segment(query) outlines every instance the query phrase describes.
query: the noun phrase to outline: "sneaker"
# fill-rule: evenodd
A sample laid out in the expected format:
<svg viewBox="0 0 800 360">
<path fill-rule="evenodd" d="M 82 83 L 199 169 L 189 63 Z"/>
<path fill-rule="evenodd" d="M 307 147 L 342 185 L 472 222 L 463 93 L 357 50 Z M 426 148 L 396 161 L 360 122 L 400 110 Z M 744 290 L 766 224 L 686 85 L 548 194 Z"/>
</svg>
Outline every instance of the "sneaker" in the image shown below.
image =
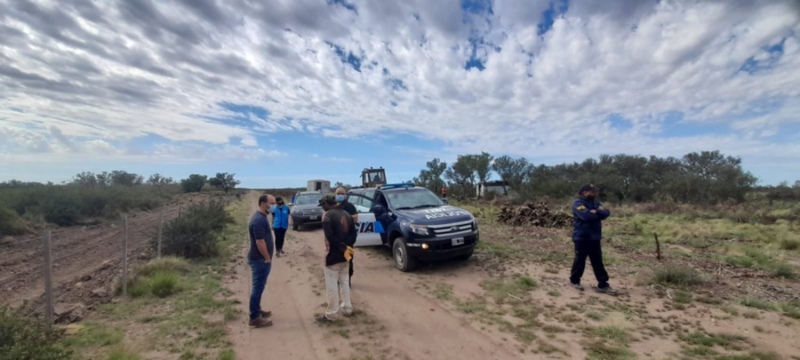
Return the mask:
<svg viewBox="0 0 800 360">
<path fill-rule="evenodd" d="M 256 328 L 260 328 L 267 327 L 272 325 L 272 321 L 264 318 L 259 318 L 250 320 L 249 322 L 249 326 L 252 326 Z"/>
<path fill-rule="evenodd" d="M 570 283 L 571 286 L 576 289 L 582 291 L 584 290 L 584 287 L 579 283 Z"/>
<path fill-rule="evenodd" d="M 335 321 L 333 320 L 332 320 L 323 315 L 315 318 L 315 320 L 316 322 L 321 324 L 332 323 Z"/>
<path fill-rule="evenodd" d="M 268 318 L 271 317 L 272 313 L 271 311 L 260 311 L 260 317 L 264 318 Z"/>
<path fill-rule="evenodd" d="M 604 287 L 598 287 L 596 291 L 600 293 L 602 293 L 610 295 L 617 295 L 617 291 L 613 289 L 609 286 L 608 285 Z"/>
</svg>

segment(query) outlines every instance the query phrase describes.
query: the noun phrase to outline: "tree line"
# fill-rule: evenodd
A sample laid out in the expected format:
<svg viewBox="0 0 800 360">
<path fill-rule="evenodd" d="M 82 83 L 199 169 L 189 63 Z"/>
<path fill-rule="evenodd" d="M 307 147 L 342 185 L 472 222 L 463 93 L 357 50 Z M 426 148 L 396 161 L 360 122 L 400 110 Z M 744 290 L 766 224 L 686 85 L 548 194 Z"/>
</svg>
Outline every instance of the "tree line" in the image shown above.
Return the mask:
<svg viewBox="0 0 800 360">
<path fill-rule="evenodd" d="M 749 191 L 755 190 L 759 179 L 743 168 L 739 157 L 726 156 L 718 151 L 690 152 L 680 158 L 621 154 L 600 156 L 577 162 L 554 165 L 535 164 L 524 157 L 516 158 L 504 155 L 496 158 L 488 153 L 458 155 L 456 161 L 450 164 L 436 158 L 426 163 L 426 167 L 413 180 L 416 185 L 426 187 L 439 194 L 444 186 L 450 195 L 460 198 L 475 198 L 478 184 L 488 182 L 494 175 L 502 181 L 503 193 L 524 199 L 547 197 L 561 199 L 574 196 L 583 184 L 590 183 L 600 188 L 600 198 L 617 202 L 637 202 L 668 201 L 710 204 L 729 201 L 742 202 Z M 776 193 L 800 195 L 800 180 L 791 187 L 786 184 L 768 189 L 772 197 L 781 197 Z"/>
<path fill-rule="evenodd" d="M 181 189 L 186 193 L 195 192 L 200 192 L 206 184 L 223 191 L 227 193 L 241 183 L 235 178 L 235 174 L 225 172 L 221 173 L 216 173 L 214 177 L 198 174 L 192 174 L 178 183 L 170 177 L 163 176 L 158 173 L 153 174 L 145 181 L 141 175 L 120 170 L 116 170 L 111 172 L 94 173 L 90 172 L 82 172 L 74 176 L 71 184 L 86 187 L 103 187 L 120 186 L 129 187 L 145 185 L 154 186 L 171 186 L 180 185 Z"/>
</svg>

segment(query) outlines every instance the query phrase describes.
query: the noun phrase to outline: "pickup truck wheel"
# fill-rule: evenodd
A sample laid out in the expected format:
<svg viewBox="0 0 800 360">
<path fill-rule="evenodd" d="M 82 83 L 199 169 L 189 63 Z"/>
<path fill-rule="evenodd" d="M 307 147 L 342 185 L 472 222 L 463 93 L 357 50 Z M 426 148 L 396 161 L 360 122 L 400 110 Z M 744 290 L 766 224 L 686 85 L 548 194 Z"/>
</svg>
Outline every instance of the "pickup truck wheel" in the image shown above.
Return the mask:
<svg viewBox="0 0 800 360">
<path fill-rule="evenodd" d="M 408 272 L 412 271 L 416 268 L 417 264 L 417 259 L 413 258 L 408 252 L 408 247 L 404 238 L 400 237 L 394 241 L 393 247 L 393 256 L 396 266 L 400 271 L 404 272 Z"/>
</svg>

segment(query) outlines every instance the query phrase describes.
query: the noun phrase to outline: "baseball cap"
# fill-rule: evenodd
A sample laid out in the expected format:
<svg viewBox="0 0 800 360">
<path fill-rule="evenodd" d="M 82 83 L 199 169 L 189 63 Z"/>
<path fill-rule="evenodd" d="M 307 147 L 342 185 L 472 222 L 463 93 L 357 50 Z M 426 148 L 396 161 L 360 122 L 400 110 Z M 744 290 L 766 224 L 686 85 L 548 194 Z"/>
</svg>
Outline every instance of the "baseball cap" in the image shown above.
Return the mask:
<svg viewBox="0 0 800 360">
<path fill-rule="evenodd" d="M 579 191 L 579 194 L 581 194 L 586 191 L 591 191 L 596 192 L 597 190 L 597 188 L 592 184 L 586 184 L 582 186 Z"/>
<path fill-rule="evenodd" d="M 331 194 L 327 194 L 325 195 L 324 195 L 319 199 L 318 206 L 321 206 L 326 203 L 330 205 L 336 205 L 337 203 L 335 195 Z"/>
</svg>

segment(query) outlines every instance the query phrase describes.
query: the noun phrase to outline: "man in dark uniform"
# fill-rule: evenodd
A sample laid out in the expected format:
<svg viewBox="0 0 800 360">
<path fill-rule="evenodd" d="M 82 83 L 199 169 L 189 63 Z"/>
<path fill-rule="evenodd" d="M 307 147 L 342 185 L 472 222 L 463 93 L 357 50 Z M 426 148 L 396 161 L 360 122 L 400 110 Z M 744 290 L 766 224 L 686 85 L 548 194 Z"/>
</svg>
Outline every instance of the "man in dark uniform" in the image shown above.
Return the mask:
<svg viewBox="0 0 800 360">
<path fill-rule="evenodd" d="M 340 187 L 335 190 L 337 205 L 337 207 L 341 209 L 350 214 L 353 220 L 353 226 L 356 230 L 352 233 L 357 235 L 357 230 L 358 214 L 357 210 L 354 205 L 347 201 L 346 190 L 342 187 Z M 352 258 L 351 257 L 349 267 L 349 276 L 351 282 L 354 271 Z M 348 246 L 353 247 L 357 238 L 353 237 L 352 239 L 348 239 L 347 244 Z"/>
<path fill-rule="evenodd" d="M 593 271 L 598 282 L 597 291 L 602 293 L 617 294 L 608 283 L 609 277 L 604 267 L 601 248 L 602 226 L 601 222 L 610 216 L 609 210 L 603 207 L 597 199 L 597 191 L 594 185 L 586 184 L 579 190 L 579 196 L 574 202 L 572 208 L 574 219 L 573 241 L 575 248 L 575 256 L 571 271 L 570 282 L 573 287 L 579 290 L 583 290 L 583 286 L 579 284 L 585 268 L 586 257 L 590 259 Z"/>
</svg>

